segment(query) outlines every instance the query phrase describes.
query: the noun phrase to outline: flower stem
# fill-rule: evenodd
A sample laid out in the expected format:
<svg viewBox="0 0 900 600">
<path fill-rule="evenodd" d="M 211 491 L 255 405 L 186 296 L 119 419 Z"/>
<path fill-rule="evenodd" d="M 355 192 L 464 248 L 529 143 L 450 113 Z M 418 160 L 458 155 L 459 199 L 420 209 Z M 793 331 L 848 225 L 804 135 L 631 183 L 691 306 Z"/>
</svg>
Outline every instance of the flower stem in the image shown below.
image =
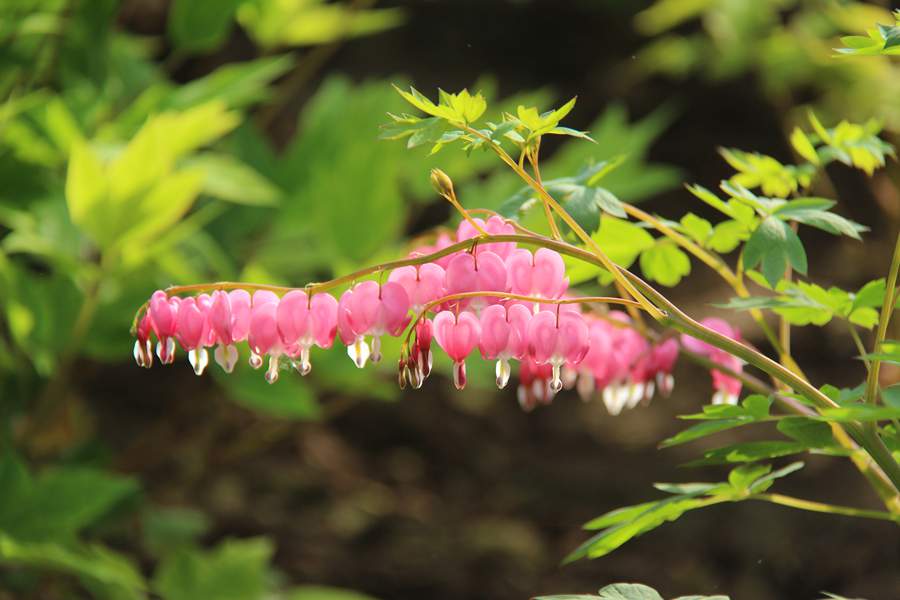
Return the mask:
<svg viewBox="0 0 900 600">
<path fill-rule="evenodd" d="M 887 330 L 893 310 L 893 301 L 897 285 L 898 273 L 900 269 L 900 234 L 898 234 L 891 263 L 885 291 L 885 297 L 882 305 L 877 332 L 873 346 L 873 352 L 878 354 L 881 345 L 886 336 Z M 867 381 L 865 400 L 870 403 L 875 403 L 877 398 L 881 360 L 877 358 L 872 358 Z"/>
<path fill-rule="evenodd" d="M 748 499 L 765 501 L 783 506 L 814 512 L 891 521 L 900 525 L 900 514 L 841 506 L 824 503 L 802 499 L 775 493 L 752 494 Z"/>
</svg>

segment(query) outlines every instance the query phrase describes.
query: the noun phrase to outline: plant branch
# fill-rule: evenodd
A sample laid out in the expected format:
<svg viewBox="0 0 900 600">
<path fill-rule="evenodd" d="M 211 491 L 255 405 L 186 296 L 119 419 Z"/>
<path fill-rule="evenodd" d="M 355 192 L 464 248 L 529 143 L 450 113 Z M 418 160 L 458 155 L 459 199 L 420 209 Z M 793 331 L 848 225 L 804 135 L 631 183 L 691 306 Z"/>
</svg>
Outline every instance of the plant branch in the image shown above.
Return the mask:
<svg viewBox="0 0 900 600">
<path fill-rule="evenodd" d="M 897 285 L 898 273 L 900 269 L 900 235 L 898 235 L 896 241 L 885 290 L 885 298 L 883 302 L 876 335 L 873 347 L 873 352 L 878 354 L 881 345 L 885 338 L 893 309 L 893 301 Z M 872 359 L 866 386 L 866 402 L 875 403 L 877 398 L 881 360 L 876 357 Z"/>
<path fill-rule="evenodd" d="M 824 503 L 802 499 L 775 493 L 752 494 L 747 499 L 765 501 L 779 505 L 808 511 L 838 515 L 866 518 L 889 521 L 900 524 L 900 514 L 841 506 Z"/>
</svg>

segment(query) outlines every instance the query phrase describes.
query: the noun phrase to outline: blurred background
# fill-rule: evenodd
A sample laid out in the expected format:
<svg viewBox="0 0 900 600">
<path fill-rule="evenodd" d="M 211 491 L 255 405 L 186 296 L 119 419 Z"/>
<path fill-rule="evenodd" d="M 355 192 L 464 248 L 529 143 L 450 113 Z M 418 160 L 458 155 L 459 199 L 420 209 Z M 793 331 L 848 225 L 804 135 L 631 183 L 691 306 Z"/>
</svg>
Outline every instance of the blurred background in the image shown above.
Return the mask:
<svg viewBox="0 0 900 600">
<path fill-rule="evenodd" d="M 655 497 L 654 481 L 718 480 L 721 468 L 680 469 L 698 448 L 655 449 L 658 441 L 682 428 L 675 415 L 695 411 L 710 398 L 708 376 L 690 364 L 677 366 L 675 395 L 616 417 L 568 392 L 530 415 L 519 410 L 513 390 L 496 391 L 486 370 L 461 394 L 439 373 L 418 392 L 399 392 L 392 362 L 358 372 L 340 348 L 315 354 L 312 376 L 285 375 L 272 387 L 242 362 L 228 378 L 214 365 L 198 379 L 181 353 L 174 367 L 143 370 L 133 364 L 129 328 L 135 310 L 156 288 L 204 281 L 239 280 L 301 286 L 406 254 L 411 239 L 455 222 L 449 206 L 430 189 L 428 171 L 438 165 L 451 175 L 467 207 L 497 207 L 519 187 L 489 154 L 407 152 L 400 143 L 376 140 L 387 113 L 407 110 L 390 84 L 413 85 L 434 98 L 437 88 L 483 90 L 495 115 L 523 103 L 549 108 L 579 96 L 566 125 L 590 131 L 597 144 L 574 140 L 546 148 L 544 177 L 572 175 L 587 163 L 626 154 L 629 160 L 604 181 L 618 197 L 673 219 L 690 210 L 711 218 L 681 184 L 692 181 L 713 189 L 731 172 L 716 150 L 723 145 L 794 161 L 787 136 L 812 106 L 825 124 L 882 118 L 887 141 L 899 142 L 900 67 L 886 58 L 836 59 L 837 38 L 890 20 L 890 3 L 828 0 L 434 0 L 326 2 L 319 0 L 4 0 L 0 5 L 0 399 L 4 456 L 0 469 L 0 599 L 137 598 L 192 599 L 386 600 L 414 598 L 511 600 L 552 593 L 587 593 L 614 581 L 644 581 L 667 595 L 723 593 L 736 598 L 816 598 L 821 589 L 875 600 L 899 597 L 900 541 L 890 524 L 807 514 L 762 504 L 723 505 L 678 520 L 598 560 L 560 566 L 560 560 L 586 537 L 580 524 L 610 509 Z M 805 230 L 812 280 L 853 289 L 885 273 L 900 213 L 897 165 L 871 176 L 836 165 L 814 191 L 840 200 L 839 212 L 873 228 L 865 244 Z M 794 353 L 814 382 L 854 387 L 864 374 L 844 328 L 795 328 Z M 781 486 L 799 496 L 875 508 L 879 501 L 849 464 L 812 456 L 803 472 Z M 731 296 L 711 272 L 698 263 L 670 294 L 693 316 L 725 314 L 709 305 Z M 756 346 L 768 348 L 743 315 L 729 314 Z"/>
</svg>

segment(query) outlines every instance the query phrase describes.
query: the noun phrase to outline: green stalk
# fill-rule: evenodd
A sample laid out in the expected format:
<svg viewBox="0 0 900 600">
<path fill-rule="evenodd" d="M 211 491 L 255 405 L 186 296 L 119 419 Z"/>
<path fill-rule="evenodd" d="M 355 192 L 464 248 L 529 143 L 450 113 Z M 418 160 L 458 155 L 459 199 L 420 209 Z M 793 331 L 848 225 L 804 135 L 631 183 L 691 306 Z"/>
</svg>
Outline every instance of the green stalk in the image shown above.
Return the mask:
<svg viewBox="0 0 900 600">
<path fill-rule="evenodd" d="M 780 494 L 765 494 L 753 494 L 747 499 L 765 501 L 779 505 L 809 511 L 830 514 L 890 521 L 900 525 L 900 514 L 894 514 L 886 512 L 854 508 L 823 503 L 797 498 Z"/>
<path fill-rule="evenodd" d="M 898 235 L 895 246 L 886 286 L 884 301 L 882 305 L 876 337 L 873 346 L 873 353 L 879 353 L 881 344 L 885 338 L 893 309 L 893 299 L 897 285 L 898 273 L 900 269 L 900 235 Z M 881 360 L 874 357 L 871 362 L 865 396 L 866 402 L 875 403 L 877 398 Z"/>
</svg>

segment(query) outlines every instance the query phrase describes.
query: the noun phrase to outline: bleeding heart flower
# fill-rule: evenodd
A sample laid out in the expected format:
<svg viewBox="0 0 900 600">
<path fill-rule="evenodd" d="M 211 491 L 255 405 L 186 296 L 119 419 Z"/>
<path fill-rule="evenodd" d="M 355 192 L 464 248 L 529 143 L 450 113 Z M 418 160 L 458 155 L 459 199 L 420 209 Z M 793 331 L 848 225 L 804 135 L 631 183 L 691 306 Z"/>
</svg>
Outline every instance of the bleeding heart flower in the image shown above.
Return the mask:
<svg viewBox="0 0 900 600">
<path fill-rule="evenodd" d="M 674 386 L 674 378 L 672 374 L 679 352 L 679 347 L 678 342 L 674 339 L 669 339 L 654 347 L 651 354 L 651 370 L 655 373 L 656 386 L 663 397 L 668 397 L 671 393 Z"/>
<path fill-rule="evenodd" d="M 540 248 L 533 254 L 525 249 L 516 249 L 506 260 L 510 292 L 516 294 L 551 299 L 556 299 L 562 297 L 568 287 L 568 280 L 565 276 L 565 266 L 562 258 L 557 252 L 544 248 Z"/>
<path fill-rule="evenodd" d="M 742 386 L 741 380 L 730 375 L 714 369 L 711 373 L 713 383 L 713 387 L 715 391 L 712 398 L 712 404 L 726 404 L 737 405 Z M 742 373 L 744 364 L 742 360 L 736 357 L 717 349 L 710 354 L 710 359 L 715 363 L 731 370 L 737 373 Z"/>
<path fill-rule="evenodd" d="M 702 319 L 701 324 L 708 328 L 729 338 L 735 340 L 741 340 L 740 331 L 722 319 L 714 317 Z M 681 344 L 687 350 L 705 356 L 709 356 L 718 349 L 713 346 L 689 335 L 683 334 L 681 337 Z"/>
<path fill-rule="evenodd" d="M 401 285 L 407 293 L 413 312 L 418 314 L 431 302 L 440 298 L 443 294 L 445 271 L 441 266 L 433 263 L 427 263 L 422 265 L 401 267 L 392 271 L 388 280 Z"/>
<path fill-rule="evenodd" d="M 527 353 L 527 330 L 532 314 L 527 308 L 520 304 L 513 304 L 506 306 L 496 304 L 487 307 L 482 311 L 480 320 L 481 332 L 479 348 L 483 357 L 490 360 L 497 360 L 496 371 L 496 381 L 498 388 L 504 388 L 508 382 L 511 371 L 509 359 L 521 360 Z"/>
<path fill-rule="evenodd" d="M 414 389 L 419 389 L 430 373 L 433 365 L 433 354 L 431 348 L 431 344 L 433 337 L 433 323 L 429 320 L 423 317 L 417 324 L 415 328 L 415 337 L 410 354 L 408 367 L 409 371 L 408 379 Z"/>
<path fill-rule="evenodd" d="M 381 285 L 373 281 L 365 281 L 346 291 L 341 297 L 338 308 L 338 331 L 343 342 L 348 348 L 348 354 L 359 368 L 363 368 L 370 357 L 373 362 L 377 362 L 381 359 L 380 346 L 381 336 L 385 334 L 396 336 L 405 328 L 409 321 L 409 298 L 403 287 L 398 283 L 388 282 Z M 371 350 L 365 338 L 368 334 L 372 336 Z"/>
<path fill-rule="evenodd" d="M 492 235 L 509 235 L 515 233 L 515 228 L 509 223 L 499 216 L 491 216 L 486 222 L 479 218 L 474 218 L 473 221 L 479 225 L 483 230 Z M 516 246 L 515 242 L 491 242 L 493 243 L 478 244 L 475 249 L 475 253 L 477 254 L 483 251 L 488 251 L 497 254 L 501 259 L 505 259 L 512 253 Z M 480 236 L 480 234 L 474 226 L 467 220 L 463 220 L 459 225 L 457 231 L 457 241 L 460 242 Z"/>
<path fill-rule="evenodd" d="M 281 340 L 291 357 L 299 356 L 298 370 L 303 376 L 311 372 L 310 348 L 314 345 L 324 348 L 330 348 L 336 335 L 338 315 L 338 301 L 331 295 L 324 293 L 314 294 L 310 299 L 305 291 L 293 290 L 285 295 L 279 303 L 276 316 Z"/>
<path fill-rule="evenodd" d="M 550 404 L 556 393 L 551 385 L 552 369 L 551 364 L 538 364 L 526 357 L 520 364 L 519 378 L 520 382 L 517 391 L 517 398 L 521 408 L 527 412 L 531 411 L 539 404 Z"/>
<path fill-rule="evenodd" d="M 466 384 L 466 378 L 465 359 L 478 344 L 481 332 L 479 320 L 471 312 L 463 312 L 456 314 L 449 311 L 442 311 L 435 316 L 433 324 L 435 340 L 454 362 L 454 384 L 457 389 L 463 389 Z"/>
<path fill-rule="evenodd" d="M 189 360 L 196 374 L 201 375 L 208 363 L 208 354 L 204 346 L 204 334 L 207 327 L 205 314 L 195 298 L 186 298 L 181 300 L 177 313 L 176 326 L 176 336 L 181 346 L 188 354 Z"/>
<path fill-rule="evenodd" d="M 152 367 L 153 361 L 153 352 L 150 337 L 152 329 L 152 323 L 149 312 L 145 312 L 138 325 L 136 339 L 134 347 L 134 358 L 139 367 L 148 368 Z"/>
<path fill-rule="evenodd" d="M 550 364 L 552 368 L 551 388 L 555 393 L 563 389 L 560 374 L 561 367 L 565 364 L 578 365 L 587 353 L 590 343 L 588 326 L 581 315 L 574 312 L 557 310 L 556 312 L 541 311 L 532 317 L 527 329 L 529 355 L 538 364 Z"/>
<path fill-rule="evenodd" d="M 272 383 L 278 380 L 279 358 L 284 351 L 277 324 L 277 312 L 279 301 L 278 296 L 271 291 L 260 290 L 253 293 L 248 338 L 248 342 L 251 348 L 250 365 L 255 369 L 262 367 L 262 356 L 268 354 L 270 358 L 269 365 L 265 375 L 267 382 Z"/>
<path fill-rule="evenodd" d="M 180 298 L 169 298 L 164 291 L 158 290 L 151 296 L 149 311 L 152 328 L 158 339 L 156 351 L 162 364 L 171 364 L 174 360 L 175 346 L 174 337 L 177 330 L 177 316 Z"/>
<path fill-rule="evenodd" d="M 507 292 L 507 277 L 505 265 L 500 257 L 492 252 L 484 251 L 475 256 L 469 253 L 462 253 L 452 259 L 446 269 L 444 285 L 444 291 L 448 295 L 471 292 Z M 480 311 L 483 307 L 500 302 L 498 297 L 487 296 L 474 298 L 468 301 L 453 301 L 451 305 L 462 308 L 469 307 L 476 311 Z"/>
</svg>

